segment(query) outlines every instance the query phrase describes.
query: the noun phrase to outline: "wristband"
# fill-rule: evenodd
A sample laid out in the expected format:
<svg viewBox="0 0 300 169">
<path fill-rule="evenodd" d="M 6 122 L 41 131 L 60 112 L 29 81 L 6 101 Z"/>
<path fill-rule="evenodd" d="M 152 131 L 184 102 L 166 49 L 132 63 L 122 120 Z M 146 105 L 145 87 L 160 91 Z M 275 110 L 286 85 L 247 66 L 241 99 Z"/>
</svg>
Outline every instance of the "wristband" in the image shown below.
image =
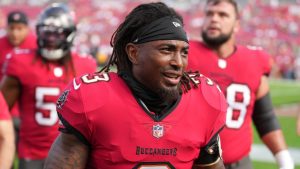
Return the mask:
<svg viewBox="0 0 300 169">
<path fill-rule="evenodd" d="M 294 163 L 292 158 L 288 150 L 283 150 L 281 151 L 280 151 L 275 154 L 275 158 L 277 163 L 279 167 L 279 169 L 294 169 Z"/>
</svg>

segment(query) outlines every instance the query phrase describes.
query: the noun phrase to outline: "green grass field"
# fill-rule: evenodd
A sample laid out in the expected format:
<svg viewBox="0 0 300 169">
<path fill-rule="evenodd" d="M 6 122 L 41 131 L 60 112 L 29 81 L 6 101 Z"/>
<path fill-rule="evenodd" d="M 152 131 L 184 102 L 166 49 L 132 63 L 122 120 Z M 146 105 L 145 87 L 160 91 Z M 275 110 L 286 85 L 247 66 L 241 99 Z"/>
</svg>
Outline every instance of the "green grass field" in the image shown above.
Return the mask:
<svg viewBox="0 0 300 169">
<path fill-rule="evenodd" d="M 291 81 L 275 80 L 270 80 L 270 91 L 272 99 L 274 106 L 278 106 L 283 105 L 294 103 L 300 103 L 300 82 Z"/>
<path fill-rule="evenodd" d="M 300 82 L 287 81 L 277 80 L 271 80 L 270 83 L 270 87 L 272 100 L 274 105 L 276 106 L 300 103 Z M 280 123 L 287 143 L 289 147 L 298 148 L 300 149 L 300 137 L 296 135 L 296 118 L 294 117 L 278 117 Z M 253 162 L 254 169 L 276 169 L 278 168 L 276 164 L 269 163 L 257 162 Z M 254 134 L 254 143 L 258 144 L 262 144 L 259 138 L 256 133 L 255 131 Z M 300 166 L 296 166 L 296 168 L 294 169 L 300 169 Z"/>
</svg>

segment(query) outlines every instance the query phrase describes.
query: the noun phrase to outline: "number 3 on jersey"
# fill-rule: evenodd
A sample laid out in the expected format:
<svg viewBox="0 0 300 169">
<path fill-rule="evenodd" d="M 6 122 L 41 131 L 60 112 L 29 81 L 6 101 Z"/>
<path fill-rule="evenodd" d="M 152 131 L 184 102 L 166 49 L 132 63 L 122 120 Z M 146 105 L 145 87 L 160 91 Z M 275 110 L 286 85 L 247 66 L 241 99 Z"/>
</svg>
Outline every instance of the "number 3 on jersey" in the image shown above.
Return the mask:
<svg viewBox="0 0 300 169">
<path fill-rule="evenodd" d="M 232 128 L 237 129 L 241 127 L 245 120 L 247 111 L 247 107 L 250 103 L 250 90 L 248 86 L 241 84 L 232 84 L 227 87 L 227 94 L 226 98 L 229 105 L 227 110 L 226 125 L 228 128 Z M 238 94 L 240 94 L 242 98 L 240 99 L 236 99 L 238 98 Z M 233 113 L 235 112 L 237 111 L 240 113 L 236 115 Z"/>
<path fill-rule="evenodd" d="M 36 110 L 35 119 L 38 124 L 44 126 L 50 126 L 54 125 L 58 121 L 58 117 L 56 111 L 56 106 L 55 102 L 45 102 L 45 98 L 48 97 L 57 97 L 60 93 L 60 92 L 59 88 L 53 87 L 37 87 L 35 91 L 35 96 L 36 102 L 35 106 Z M 44 115 L 41 111 L 41 110 L 46 111 L 50 111 L 49 116 L 44 116 Z"/>
</svg>

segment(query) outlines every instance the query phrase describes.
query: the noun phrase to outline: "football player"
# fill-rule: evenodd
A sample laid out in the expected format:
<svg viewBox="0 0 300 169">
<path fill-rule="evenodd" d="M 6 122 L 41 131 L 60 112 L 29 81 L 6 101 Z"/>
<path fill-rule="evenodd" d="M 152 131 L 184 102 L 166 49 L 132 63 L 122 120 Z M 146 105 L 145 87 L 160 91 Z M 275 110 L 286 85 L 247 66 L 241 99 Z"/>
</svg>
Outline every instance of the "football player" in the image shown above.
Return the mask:
<svg viewBox="0 0 300 169">
<path fill-rule="evenodd" d="M 110 169 L 127 169 L 131 168 L 138 169 L 171 169 L 175 168 L 186 169 L 190 168 L 199 169 L 224 168 L 220 154 L 218 134 L 224 126 L 225 121 L 226 101 L 220 90 L 212 81 L 197 73 L 188 74 L 184 71 L 187 64 L 188 42 L 183 26 L 182 18 L 171 8 L 160 2 L 155 3 L 142 4 L 132 10 L 121 25 L 117 29 L 112 38 L 113 53 L 109 63 L 100 73 L 86 75 L 76 78 L 66 89 L 57 102 L 57 109 L 62 125 L 60 129 L 61 133 L 55 141 L 47 158 L 45 168 L 63 168 L 68 169 L 75 168 L 82 169 L 86 168 L 91 169 L 101 168 Z M 108 72 L 112 63 L 117 65 L 117 73 Z"/>
<path fill-rule="evenodd" d="M 0 69 L 1 67 L 0 76 L 0 80 L 2 79 L 3 75 L 2 68 L 6 58 L 7 54 L 11 52 L 15 49 L 36 49 L 37 46 L 36 41 L 36 37 L 30 30 L 29 23 L 27 15 L 23 12 L 18 10 L 14 10 L 9 13 L 7 17 L 7 22 L 6 35 L 0 38 Z M 18 133 L 19 125 L 20 124 L 19 117 L 19 110 L 17 102 L 10 112 L 12 116 L 14 122 L 16 133 Z"/>
<path fill-rule="evenodd" d="M 227 110 L 226 125 L 225 129 L 220 135 L 223 152 L 223 157 L 226 168 L 235 169 L 251 169 L 252 167 L 249 158 L 249 154 L 252 142 L 252 135 L 251 122 L 253 121 L 262 140 L 274 155 L 278 163 L 280 169 L 293 169 L 293 161 L 289 153 L 281 130 L 273 109 L 270 98 L 267 76 L 270 71 L 271 64 L 269 56 L 259 48 L 242 46 L 235 43 L 235 36 L 238 31 L 239 25 L 239 15 L 236 1 L 232 0 L 208 0 L 204 10 L 204 21 L 202 27 L 202 36 L 203 42 L 194 41 L 190 41 L 190 48 L 188 69 L 198 70 L 205 75 L 211 78 L 218 84 L 225 95 L 229 106 Z"/>
<path fill-rule="evenodd" d="M 0 91 L 0 168 L 3 169 L 11 169 L 12 164 L 13 162 L 15 150 L 14 137 L 13 124 L 8 109 L 6 102 L 3 97 L 2 93 Z"/>
<path fill-rule="evenodd" d="M 38 45 L 38 50 L 20 49 L 16 50 L 9 56 L 1 87 L 1 89 L 10 109 L 17 100 L 20 102 L 20 115 L 21 121 L 18 145 L 19 169 L 38 169 L 43 168 L 43 164 L 52 143 L 58 134 L 58 117 L 55 108 L 55 103 L 60 93 L 74 76 L 96 71 L 96 61 L 91 57 L 81 56 L 71 51 L 72 43 L 75 37 L 76 29 L 73 12 L 65 4 L 55 3 L 44 9 L 41 13 L 37 22 L 36 29 Z"/>
</svg>

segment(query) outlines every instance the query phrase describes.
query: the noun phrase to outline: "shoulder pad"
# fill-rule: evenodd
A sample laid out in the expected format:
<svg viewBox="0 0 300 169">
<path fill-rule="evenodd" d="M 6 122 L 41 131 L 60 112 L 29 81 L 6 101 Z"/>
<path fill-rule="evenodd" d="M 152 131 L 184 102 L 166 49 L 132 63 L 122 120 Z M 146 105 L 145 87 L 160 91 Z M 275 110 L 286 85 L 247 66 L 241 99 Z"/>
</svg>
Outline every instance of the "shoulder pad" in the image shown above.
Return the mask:
<svg viewBox="0 0 300 169">
<path fill-rule="evenodd" d="M 225 112 L 227 108 L 227 103 L 225 97 L 222 92 L 220 88 L 214 81 L 207 77 L 202 74 L 198 77 L 193 74 L 194 73 L 189 73 L 189 75 L 194 82 L 198 84 L 201 89 L 201 92 L 204 98 L 207 102 L 208 104 L 214 108 Z"/>
</svg>

